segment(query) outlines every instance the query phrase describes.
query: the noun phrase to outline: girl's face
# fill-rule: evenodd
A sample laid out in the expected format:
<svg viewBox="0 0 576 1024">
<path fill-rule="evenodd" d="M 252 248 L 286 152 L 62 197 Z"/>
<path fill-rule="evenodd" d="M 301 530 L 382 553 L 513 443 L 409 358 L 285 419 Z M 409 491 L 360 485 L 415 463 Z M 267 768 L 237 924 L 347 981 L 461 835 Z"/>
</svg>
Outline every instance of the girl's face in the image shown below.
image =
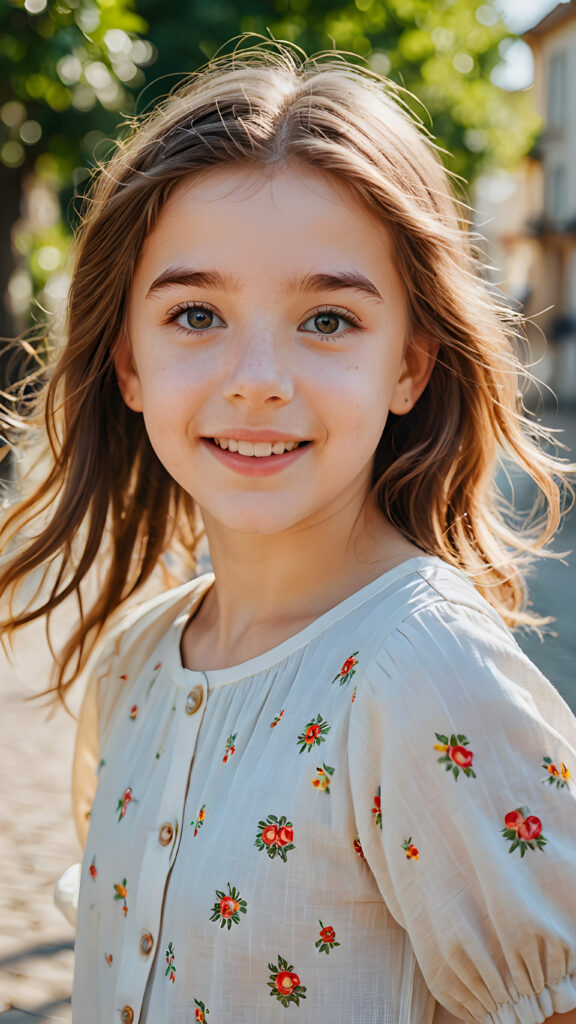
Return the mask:
<svg viewBox="0 0 576 1024">
<path fill-rule="evenodd" d="M 129 296 L 126 335 L 119 347 L 115 365 L 124 399 L 132 409 L 142 412 L 152 445 L 168 472 L 198 503 L 206 519 L 243 533 L 273 534 L 321 521 L 346 507 L 358 510 L 370 491 L 374 455 L 389 412 L 407 413 L 420 395 L 432 370 L 431 346 L 423 339 L 411 345 L 406 293 L 396 270 L 391 236 L 345 185 L 304 165 L 294 163 L 268 172 L 242 166 L 220 168 L 184 182 L 168 200 L 143 248 Z"/>
</svg>

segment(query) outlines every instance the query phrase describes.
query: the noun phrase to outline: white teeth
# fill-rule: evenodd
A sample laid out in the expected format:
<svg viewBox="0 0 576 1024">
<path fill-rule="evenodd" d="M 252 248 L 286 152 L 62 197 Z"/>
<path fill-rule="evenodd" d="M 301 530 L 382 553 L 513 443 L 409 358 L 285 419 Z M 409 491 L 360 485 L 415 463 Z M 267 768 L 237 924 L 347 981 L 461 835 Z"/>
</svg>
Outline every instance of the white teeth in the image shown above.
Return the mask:
<svg viewBox="0 0 576 1024">
<path fill-rule="evenodd" d="M 260 441 L 253 442 L 226 438 L 214 438 L 215 443 L 222 449 L 237 452 L 241 455 L 255 457 L 268 457 L 272 455 L 280 455 L 286 452 L 291 452 L 299 446 L 299 442 L 288 442 L 278 441 L 274 442 Z"/>
</svg>

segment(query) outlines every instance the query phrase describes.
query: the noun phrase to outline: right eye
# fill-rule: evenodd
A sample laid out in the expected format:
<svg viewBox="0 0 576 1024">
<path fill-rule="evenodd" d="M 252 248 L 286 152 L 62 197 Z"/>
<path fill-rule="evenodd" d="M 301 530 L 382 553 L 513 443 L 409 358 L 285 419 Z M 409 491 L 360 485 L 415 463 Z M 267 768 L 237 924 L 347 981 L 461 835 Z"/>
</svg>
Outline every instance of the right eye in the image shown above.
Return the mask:
<svg viewBox="0 0 576 1024">
<path fill-rule="evenodd" d="M 210 328 L 226 326 L 224 322 L 213 309 L 207 306 L 198 304 L 185 304 L 175 309 L 170 313 L 169 318 L 170 322 L 174 322 L 181 328 L 185 330 L 199 333 Z"/>
</svg>

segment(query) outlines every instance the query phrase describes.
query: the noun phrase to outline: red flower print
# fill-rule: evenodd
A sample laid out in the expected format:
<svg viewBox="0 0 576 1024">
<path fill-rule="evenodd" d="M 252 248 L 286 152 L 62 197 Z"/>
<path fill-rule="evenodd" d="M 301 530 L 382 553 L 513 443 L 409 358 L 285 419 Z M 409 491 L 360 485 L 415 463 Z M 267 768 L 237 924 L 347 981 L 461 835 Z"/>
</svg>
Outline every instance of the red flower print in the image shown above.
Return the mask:
<svg viewBox="0 0 576 1024">
<path fill-rule="evenodd" d="M 376 826 L 382 830 L 382 822 L 381 799 L 381 787 L 378 787 L 377 793 L 374 797 L 374 800 L 372 809 L 373 819 Z"/>
<path fill-rule="evenodd" d="M 130 716 L 129 716 L 131 720 L 136 720 L 139 710 L 138 705 L 133 705 L 130 711 Z"/>
<path fill-rule="evenodd" d="M 278 715 L 276 715 L 272 722 L 270 724 L 270 728 L 273 728 L 280 722 L 285 712 L 283 708 Z"/>
<path fill-rule="evenodd" d="M 448 755 L 453 762 L 461 768 L 468 767 L 472 764 L 473 758 L 473 752 L 460 745 L 455 746 L 450 746 L 448 749 Z"/>
<path fill-rule="evenodd" d="M 277 836 L 277 825 L 270 825 L 262 830 L 261 836 L 262 840 L 265 845 L 270 846 L 276 842 Z"/>
<path fill-rule="evenodd" d="M 272 860 L 277 856 L 286 863 L 288 852 L 295 848 L 293 841 L 293 829 L 292 822 L 288 821 L 285 816 L 278 818 L 274 815 L 268 815 L 266 820 L 261 820 L 258 824 L 259 830 L 256 837 L 255 846 L 261 851 L 265 851 Z"/>
<path fill-rule="evenodd" d="M 571 776 L 570 772 L 564 763 L 560 761 L 560 769 L 558 769 L 549 756 L 544 756 L 542 766 L 547 771 L 548 775 L 543 781 L 555 786 L 556 788 L 560 789 L 568 787 Z"/>
<path fill-rule="evenodd" d="M 523 839 L 528 841 L 536 839 L 541 835 L 542 829 L 542 824 L 539 818 L 533 815 L 529 815 L 518 827 L 518 835 Z"/>
<path fill-rule="evenodd" d="M 113 954 L 108 954 L 104 953 L 105 962 L 109 965 L 107 966 L 112 966 L 113 960 Z"/>
<path fill-rule="evenodd" d="M 434 744 L 434 749 L 441 752 L 442 756 L 438 759 L 438 763 L 444 763 L 447 771 L 451 772 L 457 781 L 461 772 L 468 777 L 475 778 L 476 775 L 472 767 L 472 763 L 474 755 L 472 751 L 468 749 L 469 742 L 466 736 L 462 734 L 453 734 L 449 737 L 443 734 L 435 733 L 438 743 Z"/>
<path fill-rule="evenodd" d="M 279 956 L 277 965 L 271 962 L 268 965 L 270 972 L 270 980 L 267 984 L 271 990 L 270 995 L 280 1001 L 285 1008 L 292 1002 L 299 1006 L 300 999 L 305 999 L 306 987 L 301 985 L 299 976 L 283 957 Z"/>
<path fill-rule="evenodd" d="M 204 1023 L 209 1013 L 208 1007 L 207 1009 L 204 1002 L 195 999 L 194 1002 L 196 1006 L 195 1015 L 195 1019 L 198 1024 L 202 1024 Z"/>
<path fill-rule="evenodd" d="M 419 851 L 417 847 L 412 843 L 412 839 L 411 835 L 408 839 L 403 842 L 402 847 L 406 854 L 406 858 L 410 860 L 412 859 L 417 860 L 419 859 Z"/>
<path fill-rule="evenodd" d="M 125 681 L 128 679 L 128 675 L 127 674 L 123 674 L 119 676 L 120 680 Z"/>
<path fill-rule="evenodd" d="M 341 686 L 347 685 L 355 673 L 355 667 L 358 663 L 357 659 L 358 651 L 356 651 L 345 660 L 340 670 L 332 680 L 332 684 L 338 681 Z"/>
<path fill-rule="evenodd" d="M 134 800 L 132 788 L 127 787 L 118 801 L 116 811 L 118 815 L 118 820 L 119 822 L 125 817 L 128 805 Z"/>
<path fill-rule="evenodd" d="M 537 816 L 531 815 L 527 807 L 522 807 L 507 813 L 504 819 L 505 826 L 501 831 L 506 840 L 510 843 L 509 852 L 511 853 L 520 848 L 521 858 L 525 855 L 527 849 L 536 850 L 542 850 L 548 841 L 542 834 L 542 822 Z"/>
<path fill-rule="evenodd" d="M 237 737 L 237 733 L 229 735 L 226 741 L 225 752 L 222 760 L 225 764 L 229 758 L 234 754 L 235 750 L 235 742 Z"/>
<path fill-rule="evenodd" d="M 275 841 L 276 845 L 280 847 L 284 847 L 291 843 L 293 839 L 293 827 L 284 826 L 279 828 Z"/>
<path fill-rule="evenodd" d="M 522 813 L 518 810 L 514 810 L 505 815 L 505 824 L 506 828 L 514 830 L 515 829 L 517 830 L 524 820 Z"/>
<path fill-rule="evenodd" d="M 320 715 L 308 722 L 303 732 L 298 736 L 297 743 L 300 748 L 300 754 L 307 750 L 310 751 L 315 745 L 319 747 L 321 743 L 325 742 L 327 734 L 330 730 L 330 725 Z"/>
<path fill-rule="evenodd" d="M 278 973 L 275 982 L 278 992 L 285 994 L 291 994 L 296 986 L 300 985 L 300 977 L 294 972 L 283 971 Z"/>
<path fill-rule="evenodd" d="M 95 865 L 95 858 L 94 858 L 89 868 L 89 873 L 92 879 L 95 880 L 97 879 L 97 873 L 98 875 L 97 869 Z"/>
<path fill-rule="evenodd" d="M 336 934 L 334 928 L 331 926 L 324 926 L 322 921 L 320 919 L 320 933 L 319 931 L 320 938 L 315 943 L 318 952 L 323 952 L 329 954 L 333 948 L 340 945 L 340 943 L 336 941 Z"/>
<path fill-rule="evenodd" d="M 168 977 L 173 984 L 175 981 L 175 976 L 176 968 L 174 964 L 175 954 L 172 942 L 170 942 L 165 953 L 165 958 L 167 965 L 165 972 L 165 977 Z"/>
<path fill-rule="evenodd" d="M 213 906 L 210 920 L 214 922 L 219 921 L 221 929 L 227 926 L 229 931 L 233 923 L 237 924 L 241 921 L 240 914 L 247 913 L 247 902 L 241 898 L 240 892 L 233 888 L 227 882 L 227 893 L 222 891 L 216 890 L 217 901 Z"/>
<path fill-rule="evenodd" d="M 358 834 L 353 841 L 353 848 L 355 852 L 360 858 L 364 859 L 364 856 L 361 842 Z"/>
</svg>

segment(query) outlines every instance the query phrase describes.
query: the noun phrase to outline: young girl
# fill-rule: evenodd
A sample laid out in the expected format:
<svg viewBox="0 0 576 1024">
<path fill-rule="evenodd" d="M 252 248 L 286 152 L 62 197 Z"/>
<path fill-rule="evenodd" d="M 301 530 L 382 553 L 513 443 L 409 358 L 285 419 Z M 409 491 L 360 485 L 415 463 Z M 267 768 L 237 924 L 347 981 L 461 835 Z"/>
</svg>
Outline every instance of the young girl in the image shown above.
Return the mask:
<svg viewBox="0 0 576 1024">
<path fill-rule="evenodd" d="M 108 569 L 92 607 L 82 610 L 58 672 L 63 694 L 114 611 L 143 584 L 176 536 L 193 558 L 202 518 L 215 571 L 169 591 L 117 619 L 91 659 L 75 757 L 75 814 L 85 849 L 79 898 L 73 1009 L 76 1024 L 216 1022 L 329 1024 L 446 1024 L 457 1021 L 515 1024 L 576 1020 L 576 722 L 561 698 L 520 651 L 507 627 L 535 621 L 524 609 L 521 569 L 558 526 L 558 463 L 538 449 L 518 395 L 519 368 L 510 338 L 513 322 L 476 275 L 444 173 L 433 149 L 386 84 L 338 59 L 301 63 L 287 51 L 262 49 L 221 60 L 177 91 L 120 145 L 87 202 L 70 296 L 67 340 L 46 387 L 44 408 L 54 461 L 43 484 L 5 518 L 2 588 L 11 592 L 42 566 L 49 596 L 9 620 L 12 628 L 53 608 L 78 587 L 98 554 Z M 547 523 L 521 533 L 503 517 L 491 479 L 500 452 L 533 476 L 550 505 Z M 23 539 L 23 527 L 43 513 L 36 535 Z"/>
</svg>

